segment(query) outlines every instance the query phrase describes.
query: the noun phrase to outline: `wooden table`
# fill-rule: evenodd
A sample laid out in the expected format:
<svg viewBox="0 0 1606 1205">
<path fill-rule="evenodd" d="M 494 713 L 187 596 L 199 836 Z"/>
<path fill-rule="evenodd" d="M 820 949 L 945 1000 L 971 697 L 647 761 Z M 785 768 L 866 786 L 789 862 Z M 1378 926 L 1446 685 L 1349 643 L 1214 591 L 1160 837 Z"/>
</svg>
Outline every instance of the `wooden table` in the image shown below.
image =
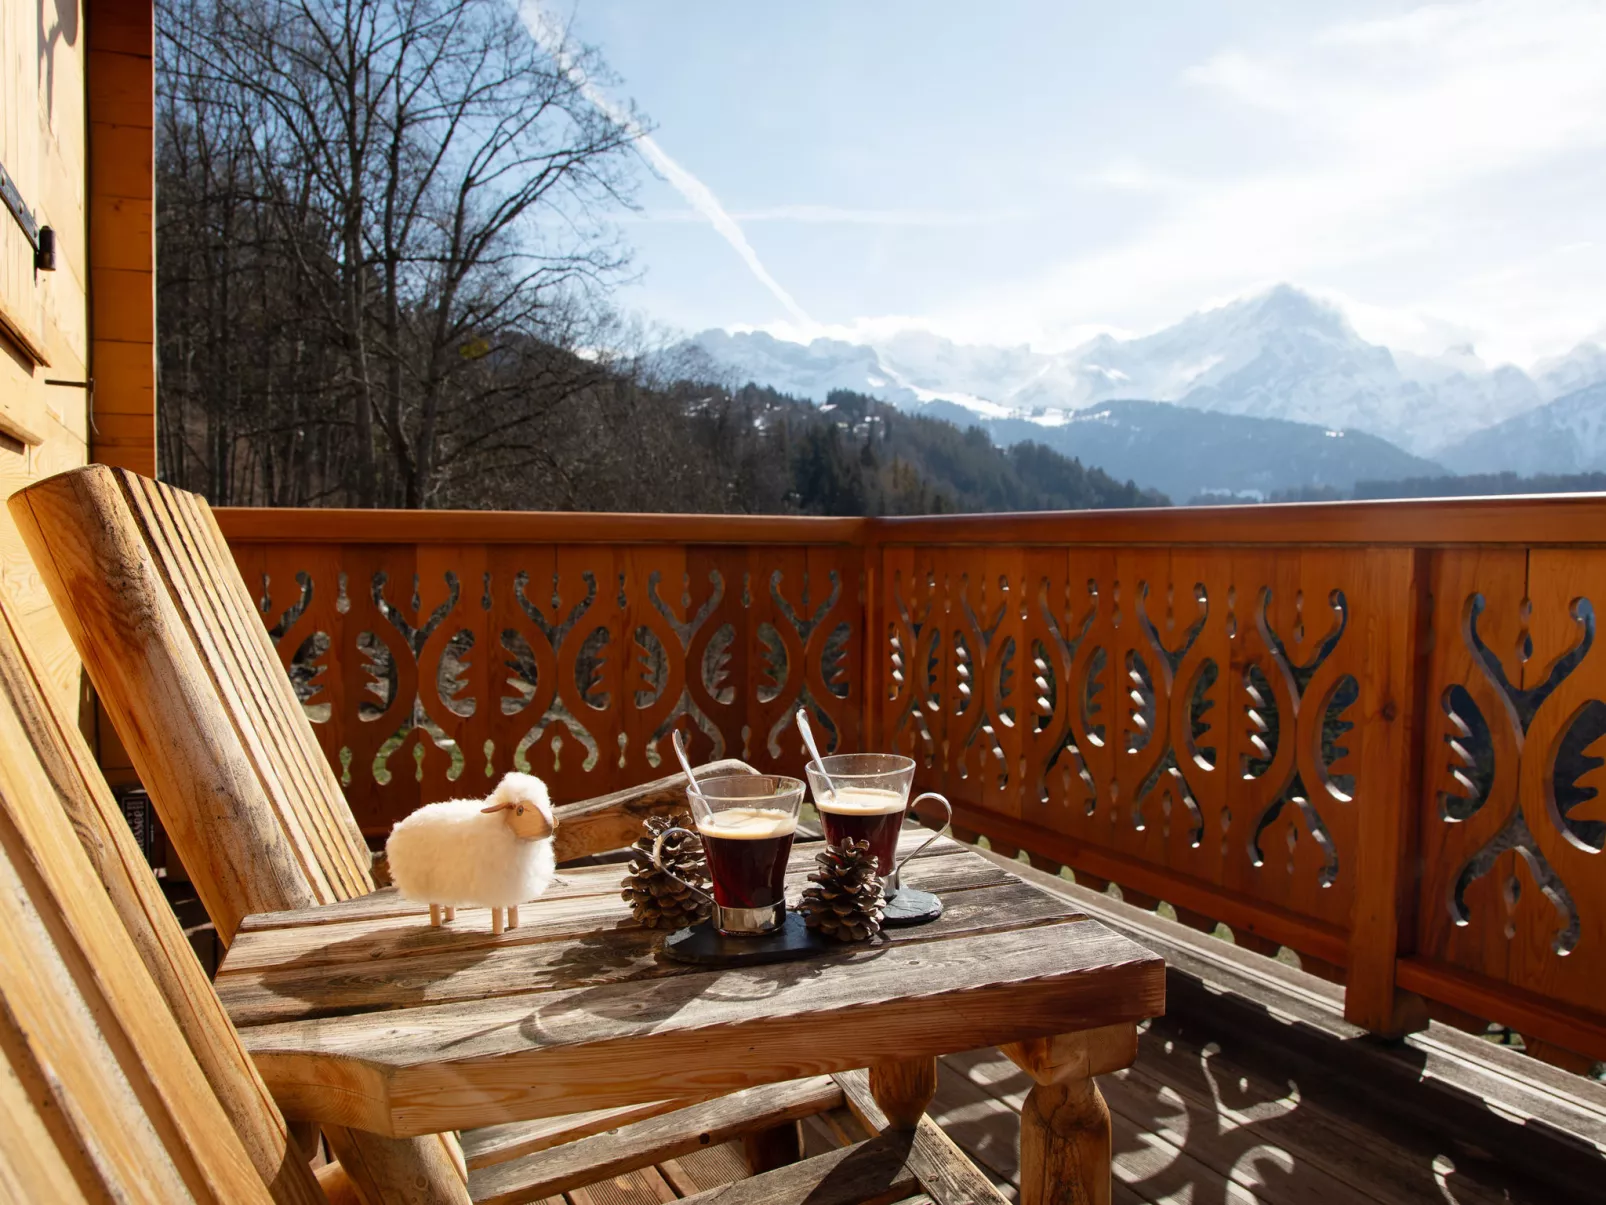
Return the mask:
<svg viewBox="0 0 1606 1205">
<path fill-rule="evenodd" d="M 543 899 L 523 909 L 524 925 L 492 937 L 485 910 L 460 909 L 450 927 L 430 929 L 427 909 L 385 891 L 340 904 L 246 918 L 217 976 L 217 990 L 274 1095 L 289 1116 L 403 1137 L 666 1099 L 700 1099 L 797 1077 L 869 1067 L 876 1100 L 894 1124 L 911 1125 L 932 1098 L 937 1055 L 999 1044 L 1036 1082 L 1022 1114 L 1023 1199 L 1049 1200 L 1055 1184 L 1084 1184 L 1094 1200 L 1108 1200 L 1109 1121 L 1092 1076 L 1128 1066 L 1136 1056 L 1136 1023 L 1165 1010 L 1162 959 L 953 841 L 943 839 L 905 872 L 910 884 L 939 893 L 947 907 L 941 920 L 797 962 L 714 971 L 669 962 L 654 950 L 663 935 L 635 926 L 619 893 L 620 865 L 567 870 Z M 788 895 L 796 900 L 820 847 L 799 842 L 792 856 Z M 909 830 L 904 849 L 930 834 Z"/>
</svg>

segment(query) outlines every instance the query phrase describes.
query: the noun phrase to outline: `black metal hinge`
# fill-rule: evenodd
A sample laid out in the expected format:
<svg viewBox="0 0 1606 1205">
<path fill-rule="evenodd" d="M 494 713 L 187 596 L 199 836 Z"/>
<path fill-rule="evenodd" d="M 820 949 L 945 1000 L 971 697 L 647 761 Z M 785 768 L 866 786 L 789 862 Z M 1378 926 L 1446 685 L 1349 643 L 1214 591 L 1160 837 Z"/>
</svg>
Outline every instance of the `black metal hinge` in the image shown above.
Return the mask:
<svg viewBox="0 0 1606 1205">
<path fill-rule="evenodd" d="M 34 252 L 36 270 L 53 271 L 56 267 L 56 243 L 54 230 L 47 226 L 41 227 L 23 200 L 19 191 L 3 164 L 0 164 L 0 198 L 20 227 Z"/>
</svg>

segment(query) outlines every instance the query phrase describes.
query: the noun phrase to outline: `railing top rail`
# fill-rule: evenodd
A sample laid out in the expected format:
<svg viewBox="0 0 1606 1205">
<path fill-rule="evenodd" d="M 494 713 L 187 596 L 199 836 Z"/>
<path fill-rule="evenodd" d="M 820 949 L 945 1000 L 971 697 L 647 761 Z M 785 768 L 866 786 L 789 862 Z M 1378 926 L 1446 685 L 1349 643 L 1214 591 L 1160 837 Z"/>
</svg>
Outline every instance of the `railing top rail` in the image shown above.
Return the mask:
<svg viewBox="0 0 1606 1205">
<path fill-rule="evenodd" d="M 1482 545 L 1565 546 L 1606 544 L 1606 493 L 1364 501 L 888 518 L 873 520 L 875 540 L 889 544 L 979 544 L 1236 545 L 1372 545 L 1413 546 Z"/>
<path fill-rule="evenodd" d="M 670 544 L 742 545 L 757 544 L 860 545 L 867 544 L 1149 545 L 1606 546 L 1606 493 L 1497 497 L 922 516 L 905 518 L 832 518 L 800 516 L 630 514 L 624 513 L 321 509 L 316 526 L 289 521 L 287 510 L 274 508 L 219 508 L 216 514 L 227 539 L 260 543 L 451 544 L 455 543 Z"/>
<path fill-rule="evenodd" d="M 215 513 L 227 540 L 260 543 L 409 544 L 516 543 L 571 544 L 864 544 L 866 519 L 802 516 L 645 514 L 598 512 L 319 509 L 317 525 L 299 524 L 289 517 L 296 512 L 282 508 L 217 508 Z"/>
</svg>

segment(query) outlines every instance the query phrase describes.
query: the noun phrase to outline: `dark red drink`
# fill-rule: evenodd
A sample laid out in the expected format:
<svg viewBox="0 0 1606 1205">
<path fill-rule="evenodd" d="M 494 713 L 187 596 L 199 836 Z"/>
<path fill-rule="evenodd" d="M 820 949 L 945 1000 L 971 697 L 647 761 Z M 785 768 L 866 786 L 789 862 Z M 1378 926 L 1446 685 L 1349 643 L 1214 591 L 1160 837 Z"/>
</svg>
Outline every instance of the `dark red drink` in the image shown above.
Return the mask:
<svg viewBox="0 0 1606 1205">
<path fill-rule="evenodd" d="M 842 845 L 846 840 L 867 841 L 877 861 L 878 874 L 885 876 L 892 872 L 898 838 L 905 814 L 906 800 L 903 794 L 888 789 L 863 787 L 844 787 L 824 800 L 815 800 L 828 843 Z"/>
<path fill-rule="evenodd" d="M 699 819 L 697 825 L 704 847 L 715 900 L 723 908 L 751 909 L 772 907 L 783 902 L 787 862 L 795 836 L 796 816 L 784 810 L 736 806 Z"/>
</svg>

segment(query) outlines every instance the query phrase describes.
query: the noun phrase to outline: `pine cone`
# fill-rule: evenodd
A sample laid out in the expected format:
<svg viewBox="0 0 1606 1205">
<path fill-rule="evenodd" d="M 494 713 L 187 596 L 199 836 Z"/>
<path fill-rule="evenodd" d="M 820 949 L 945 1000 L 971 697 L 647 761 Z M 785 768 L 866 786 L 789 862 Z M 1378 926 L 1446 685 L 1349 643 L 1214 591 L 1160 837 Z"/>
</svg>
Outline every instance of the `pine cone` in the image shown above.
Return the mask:
<svg viewBox="0 0 1606 1205">
<path fill-rule="evenodd" d="M 658 835 L 672 827 L 692 828 L 692 820 L 687 814 L 681 813 L 668 817 L 650 816 L 645 823 L 646 833 L 630 849 L 630 871 L 622 881 L 622 898 L 631 904 L 634 918 L 645 927 L 672 930 L 683 928 L 707 917 L 711 909 L 706 901 L 686 886 L 652 864 L 652 850 Z M 701 839 L 684 833 L 676 833 L 664 841 L 663 865 L 680 878 L 700 886 L 707 885 L 707 869 Z"/>
<path fill-rule="evenodd" d="M 807 925 L 839 941 L 864 941 L 880 933 L 882 927 L 883 895 L 877 872 L 877 860 L 871 852 L 869 842 L 848 840 L 843 846 L 829 845 L 816 859 L 821 871 L 808 876 L 813 885 L 804 889 L 799 909 Z"/>
</svg>

